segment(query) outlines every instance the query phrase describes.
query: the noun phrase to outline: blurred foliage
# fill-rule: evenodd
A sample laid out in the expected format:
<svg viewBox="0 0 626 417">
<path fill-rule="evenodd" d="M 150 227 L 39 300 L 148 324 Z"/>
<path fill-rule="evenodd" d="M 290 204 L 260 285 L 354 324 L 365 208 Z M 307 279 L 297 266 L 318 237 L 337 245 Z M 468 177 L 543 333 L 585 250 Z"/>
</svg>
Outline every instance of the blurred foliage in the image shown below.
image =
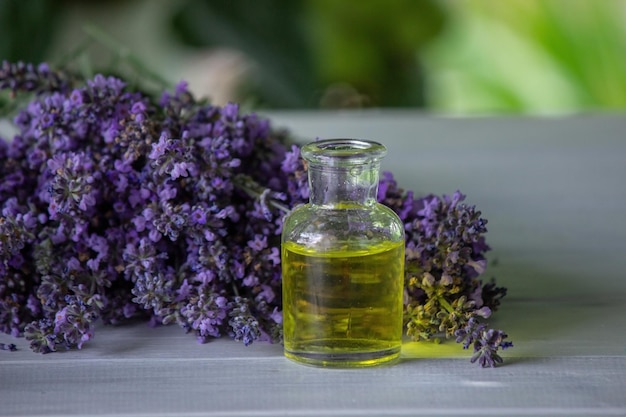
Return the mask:
<svg viewBox="0 0 626 417">
<path fill-rule="evenodd" d="M 149 93 L 159 93 L 165 88 L 173 87 L 173 84 L 164 79 L 158 72 L 150 68 L 121 42 L 117 40 L 109 33 L 87 22 L 75 22 L 82 30 L 83 37 L 71 48 L 62 48 L 63 53 L 50 58 L 49 51 L 54 44 L 60 28 L 67 16 L 67 11 L 77 5 L 82 5 L 80 0 L 0 0 L 0 62 L 7 60 L 13 62 L 21 61 L 31 63 L 48 62 L 55 66 L 63 68 L 80 75 L 81 79 L 92 78 L 97 72 L 104 72 L 124 78 L 130 87 L 140 89 Z M 0 91 L 0 118 L 10 114 L 23 102 L 28 100 L 29 95 L 25 94 L 17 98 L 10 97 L 10 91 Z M 124 7 L 124 0 L 90 0 L 90 5 L 99 4 L 108 7 Z"/>
<path fill-rule="evenodd" d="M 46 53 L 53 37 L 59 13 L 50 0 L 32 0 L 28 2 L 28 7 L 24 7 L 24 0 L 0 0 L 0 62 L 5 59 L 11 61 L 39 62 Z M 7 93 L 0 92 L 0 110 L 5 109 L 8 105 Z"/>
<path fill-rule="evenodd" d="M 235 99 L 257 107 L 286 108 L 421 107 L 444 113 L 538 113 L 625 109 L 626 102 L 626 0 L 362 0 L 358 2 L 337 0 L 177 0 L 0 0 L 0 60 L 61 63 L 70 62 L 85 75 L 102 69 L 99 65 L 104 63 L 108 72 L 121 74 L 132 83 L 149 83 L 156 91 L 167 82 L 158 76 L 165 68 L 145 58 L 145 50 L 130 51 L 128 39 L 106 25 L 119 21 L 119 13 L 136 13 L 142 7 L 163 8 L 167 15 L 153 26 L 178 40 L 179 50 L 205 51 L 210 48 L 228 48 L 243 52 L 253 67 Z M 135 46 L 159 42 L 142 19 L 127 19 L 141 26 L 145 37 L 135 38 L 138 31 L 127 31 Z M 58 44 L 69 27 L 84 27 L 83 38 L 70 48 Z M 148 49 L 162 55 L 159 63 L 176 61 L 162 44 Z M 74 21 L 91 15 L 94 22 L 104 22 L 102 31 L 86 20 Z M 108 20 L 99 18 L 108 10 L 112 11 Z M 71 13 L 81 7 L 82 14 Z"/>
<path fill-rule="evenodd" d="M 26 3 L 22 0 L 0 0 L 0 60 L 5 59 L 12 61 L 38 62 L 46 53 L 54 34 L 60 11 L 59 7 L 49 0 L 30 0 Z"/>
<path fill-rule="evenodd" d="M 463 2 L 447 1 L 446 13 L 449 19 L 448 31 L 439 38 L 426 53 L 427 68 L 432 82 L 431 108 L 442 111 L 463 113 L 486 112 L 545 113 L 621 109 L 626 107 L 626 5 L 623 0 L 510 0 L 504 2 L 481 0 L 467 0 Z"/>
<path fill-rule="evenodd" d="M 315 87 L 312 59 L 307 47 L 300 22 L 302 18 L 300 1 L 267 0 L 259 1 L 236 1 L 238 2 L 192 0 L 180 3 L 184 4 L 173 17 L 172 23 L 175 32 L 182 43 L 203 48 L 228 47 L 244 53 L 257 64 L 253 81 L 257 90 L 246 91 L 243 95 L 255 94 L 265 104 L 271 106 L 302 107 L 308 104 L 308 96 Z"/>
<path fill-rule="evenodd" d="M 206 0 L 187 0 L 173 18 L 174 29 L 184 43 L 204 47 L 229 47 L 244 52 L 257 66 L 243 96 L 255 96 L 258 106 L 287 108 L 310 107 L 334 107 L 391 106 L 420 107 L 424 105 L 424 80 L 419 57 L 419 49 L 438 34 L 444 23 L 444 15 L 435 2 L 428 0 L 365 0 L 354 2 L 327 0 L 277 0 L 226 2 Z"/>
</svg>

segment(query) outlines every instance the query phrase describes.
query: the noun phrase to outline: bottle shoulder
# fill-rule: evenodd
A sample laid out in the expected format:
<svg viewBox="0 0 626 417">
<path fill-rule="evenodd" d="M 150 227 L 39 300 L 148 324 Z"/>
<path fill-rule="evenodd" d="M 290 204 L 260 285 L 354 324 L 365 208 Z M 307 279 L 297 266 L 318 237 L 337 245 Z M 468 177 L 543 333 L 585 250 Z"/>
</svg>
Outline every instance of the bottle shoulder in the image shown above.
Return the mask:
<svg viewBox="0 0 626 417">
<path fill-rule="evenodd" d="M 285 222 L 302 221 L 327 218 L 336 220 L 356 218 L 365 220 L 369 218 L 370 220 L 379 222 L 384 221 L 391 223 L 402 223 L 397 214 L 390 208 L 380 203 L 376 203 L 369 205 L 348 205 L 322 206 L 306 203 L 293 208 L 285 217 Z"/>
<path fill-rule="evenodd" d="M 294 208 L 286 217 L 283 226 L 282 238 L 283 242 L 294 242 L 306 247 L 320 245 L 323 241 L 325 247 L 359 246 L 387 242 L 404 241 L 404 226 L 399 218 L 393 210 L 379 203 L 367 205 L 347 205 L 322 207 L 317 205 L 305 204 Z"/>
</svg>

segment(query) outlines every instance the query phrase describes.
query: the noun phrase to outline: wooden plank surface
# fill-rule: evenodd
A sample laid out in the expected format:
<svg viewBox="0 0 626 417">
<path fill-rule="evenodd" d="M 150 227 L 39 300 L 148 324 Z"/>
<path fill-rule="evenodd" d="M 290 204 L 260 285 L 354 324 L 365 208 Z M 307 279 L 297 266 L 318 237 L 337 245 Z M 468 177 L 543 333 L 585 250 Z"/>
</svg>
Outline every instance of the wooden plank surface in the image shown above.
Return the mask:
<svg viewBox="0 0 626 417">
<path fill-rule="evenodd" d="M 566 415 L 570 416 L 625 415 L 624 398 L 626 357 L 514 358 L 504 367 L 478 372 L 460 359 L 405 360 L 393 367 L 353 370 L 328 370 L 305 367 L 290 363 L 280 356 L 259 358 L 248 355 L 231 359 L 184 358 L 176 359 L 79 359 L 40 363 L 11 363 L 3 366 L 3 377 L 14 382 L 3 388 L 2 414 L 16 416 L 46 415 L 55 416 L 131 415 L 136 416 L 244 416 L 319 415 L 323 416 L 502 415 Z"/>
<path fill-rule="evenodd" d="M 0 352 L 0 416 L 432 416 L 626 416 L 626 163 L 626 118 L 616 115 L 537 119 L 525 118 L 456 119 L 428 117 L 410 111 L 356 113 L 271 113 L 274 124 L 289 127 L 303 141 L 317 137 L 358 137 L 380 140 L 390 149 L 382 167 L 395 173 L 401 186 L 422 193 L 449 194 L 460 188 L 488 219 L 488 243 L 493 247 L 488 272 L 510 291 L 493 323 L 508 332 L 516 347 L 505 352 L 505 366 L 483 370 L 468 362 L 469 353 L 452 342 L 440 345 L 405 343 L 402 360 L 397 366 L 357 370 L 329 370 L 300 366 L 284 359 L 281 346 L 256 343 L 249 347 L 224 339 L 201 346 L 177 327 L 152 329 L 141 323 L 115 328 L 97 328 L 95 339 L 82 350 L 46 355 L 32 354 L 23 340 L 0 334 L 0 342 L 19 344 L 19 352 Z"/>
</svg>

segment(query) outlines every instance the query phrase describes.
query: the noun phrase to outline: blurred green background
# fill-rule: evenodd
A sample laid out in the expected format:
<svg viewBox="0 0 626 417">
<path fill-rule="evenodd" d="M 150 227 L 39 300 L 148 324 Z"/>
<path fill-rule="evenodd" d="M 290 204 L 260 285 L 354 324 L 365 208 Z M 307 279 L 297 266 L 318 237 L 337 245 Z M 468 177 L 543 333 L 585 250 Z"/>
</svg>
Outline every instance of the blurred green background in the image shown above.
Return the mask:
<svg viewBox="0 0 626 417">
<path fill-rule="evenodd" d="M 290 109 L 330 109 L 372 107 L 397 108 L 418 108 L 427 112 L 449 114 L 539 114 L 623 111 L 626 107 L 626 4 L 625 0 L 379 0 L 177 0 L 0 0 L 0 59 L 70 65 L 88 75 L 100 71 L 118 73 L 135 83 L 151 82 L 154 89 L 186 79 L 194 93 L 219 104 L 235 100 L 251 108 Z"/>
</svg>

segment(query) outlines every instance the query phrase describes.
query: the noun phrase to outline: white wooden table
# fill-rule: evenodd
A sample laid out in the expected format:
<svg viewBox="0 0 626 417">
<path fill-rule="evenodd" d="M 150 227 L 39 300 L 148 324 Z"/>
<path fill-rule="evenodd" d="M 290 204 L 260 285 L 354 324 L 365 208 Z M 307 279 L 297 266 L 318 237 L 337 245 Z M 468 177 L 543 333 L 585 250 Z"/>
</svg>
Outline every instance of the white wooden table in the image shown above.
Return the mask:
<svg viewBox="0 0 626 417">
<path fill-rule="evenodd" d="M 491 323 L 507 331 L 516 346 L 504 352 L 505 366 L 484 370 L 469 362 L 469 353 L 452 341 L 441 345 L 406 343 L 402 361 L 396 366 L 356 370 L 325 370 L 296 365 L 283 358 L 281 346 L 258 343 L 248 347 L 226 339 L 200 346 L 177 326 L 152 329 L 143 324 L 97 328 L 95 339 L 82 350 L 45 355 L 31 353 L 24 340 L 0 334 L 0 342 L 18 344 L 19 352 L 0 352 L 0 416 L 437 416 L 626 416 L 626 115 L 547 118 L 505 118 L 463 119 L 430 117 L 407 111 L 384 112 L 372 111 L 361 113 L 270 113 L 274 125 L 287 127 L 304 140 L 320 137 L 359 137 L 382 141 L 390 149 L 382 168 L 393 171 L 401 186 L 419 193 L 449 194 L 460 188 L 489 221 L 487 239 L 492 248 L 488 272 L 510 291 Z"/>
</svg>

